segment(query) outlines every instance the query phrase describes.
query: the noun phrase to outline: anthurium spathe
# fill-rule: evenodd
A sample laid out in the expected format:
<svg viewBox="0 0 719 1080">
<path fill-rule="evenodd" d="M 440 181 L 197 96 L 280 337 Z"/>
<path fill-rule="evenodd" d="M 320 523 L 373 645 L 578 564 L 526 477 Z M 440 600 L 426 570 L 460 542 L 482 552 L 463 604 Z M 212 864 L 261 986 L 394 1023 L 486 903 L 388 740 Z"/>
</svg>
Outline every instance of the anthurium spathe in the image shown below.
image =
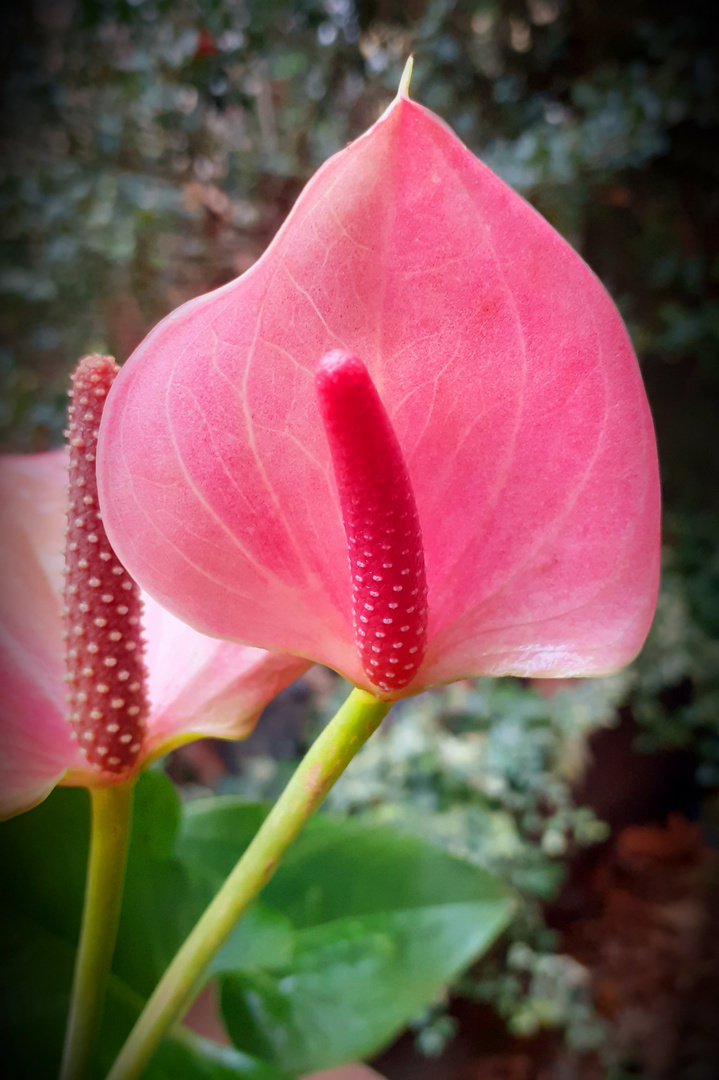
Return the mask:
<svg viewBox="0 0 719 1080">
<path fill-rule="evenodd" d="M 121 777 L 91 766 L 71 736 L 64 678 L 62 627 L 63 557 L 67 494 L 67 454 L 60 450 L 40 455 L 0 457 L 0 493 L 3 508 L 0 545 L 0 816 L 8 816 L 41 801 L 57 783 L 93 786 L 114 782 Z M 175 619 L 149 598 L 145 597 L 143 620 L 147 641 L 149 708 L 136 768 L 171 746 L 195 736 L 242 737 L 250 732 L 262 707 L 307 666 L 301 661 L 206 638 Z"/>
<path fill-rule="evenodd" d="M 659 491 L 654 434 L 640 374 L 625 327 L 605 289 L 579 256 L 537 213 L 469 152 L 443 122 L 402 92 L 371 130 L 326 163 L 309 183 L 267 253 L 240 279 L 177 310 L 154 330 L 127 363 L 112 390 L 100 433 L 99 493 L 110 538 L 132 574 L 159 600 L 202 632 L 322 661 L 370 691 L 393 698 L 436 683 L 485 673 L 554 677 L 604 673 L 627 663 L 641 647 L 653 615 L 658 581 Z M 336 351 L 364 366 L 404 462 L 424 565 L 415 589 L 428 589 L 421 661 L 403 687 L 376 679 L 361 646 L 353 571 L 348 570 L 348 490 L 341 481 L 331 419 L 323 422 L 314 379 L 324 357 Z M 354 410 L 355 435 L 351 445 L 361 445 L 364 413 Z M 410 507 L 404 479 L 397 499 Z"/>
</svg>

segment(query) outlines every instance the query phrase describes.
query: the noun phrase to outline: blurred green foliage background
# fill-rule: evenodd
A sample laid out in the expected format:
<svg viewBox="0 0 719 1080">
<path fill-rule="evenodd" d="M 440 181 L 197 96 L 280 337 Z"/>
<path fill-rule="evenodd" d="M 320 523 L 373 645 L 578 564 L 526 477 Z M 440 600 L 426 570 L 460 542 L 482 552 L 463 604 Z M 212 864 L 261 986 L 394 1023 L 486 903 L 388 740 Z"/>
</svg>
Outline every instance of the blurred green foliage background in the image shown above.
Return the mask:
<svg viewBox="0 0 719 1080">
<path fill-rule="evenodd" d="M 535 905 L 558 889 L 562 857 L 604 835 L 594 815 L 573 799 L 586 735 L 622 715 L 633 719 L 640 750 L 683 746 L 691 757 L 699 787 L 709 794 L 719 785 L 719 26 L 709 0 L 236 0 L 31 0 L 2 9 L 3 60 L 0 311 L 2 393 L 0 440 L 5 451 L 37 451 L 60 443 L 68 374 L 80 354 L 109 351 L 122 362 L 155 322 L 179 303 L 233 278 L 258 258 L 316 167 L 372 123 L 392 98 L 407 54 L 416 54 L 411 95 L 440 114 L 473 151 L 535 205 L 585 257 L 619 303 L 639 355 L 658 433 L 665 506 L 665 570 L 658 614 L 648 645 L 634 667 L 615 679 L 570 687 L 551 699 L 516 681 L 448 689 L 400 711 L 387 739 L 368 747 L 331 798 L 335 812 L 368 814 L 416 830 L 512 879 L 528 899 L 502 979 L 476 982 L 472 992 L 497 1001 L 520 1031 L 547 1022 L 547 995 L 556 1005 L 551 1021 L 568 1025 L 579 1046 L 602 1040 L 584 993 L 567 994 L 576 973 L 546 968 L 554 943 Z M 265 795 L 280 781 L 283 769 L 260 754 L 246 763 L 242 783 L 249 794 Z M 441 1014 L 420 1023 L 428 1049 L 441 1045 L 446 1034 Z M 519 990 L 540 980 L 536 998 Z"/>
</svg>

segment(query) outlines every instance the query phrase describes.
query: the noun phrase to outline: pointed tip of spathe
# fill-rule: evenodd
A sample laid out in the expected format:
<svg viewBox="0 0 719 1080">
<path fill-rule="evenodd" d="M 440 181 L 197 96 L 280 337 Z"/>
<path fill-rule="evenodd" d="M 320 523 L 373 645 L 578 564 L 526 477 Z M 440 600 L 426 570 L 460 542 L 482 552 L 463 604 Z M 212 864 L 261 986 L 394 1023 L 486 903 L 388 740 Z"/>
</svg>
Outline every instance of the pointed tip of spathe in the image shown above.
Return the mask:
<svg viewBox="0 0 719 1080">
<path fill-rule="evenodd" d="M 409 100 L 409 88 L 413 70 L 414 58 L 411 53 L 406 62 L 397 91 L 397 99 L 402 99 Z"/>
</svg>

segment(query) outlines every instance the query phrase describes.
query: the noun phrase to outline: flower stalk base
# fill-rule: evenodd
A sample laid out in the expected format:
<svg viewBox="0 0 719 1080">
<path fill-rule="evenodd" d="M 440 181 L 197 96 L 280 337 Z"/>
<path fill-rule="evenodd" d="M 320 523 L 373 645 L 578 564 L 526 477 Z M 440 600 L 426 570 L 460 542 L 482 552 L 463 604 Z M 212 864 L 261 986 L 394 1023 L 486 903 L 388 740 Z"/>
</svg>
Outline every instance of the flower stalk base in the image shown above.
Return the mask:
<svg viewBox="0 0 719 1080">
<path fill-rule="evenodd" d="M 130 834 L 134 781 L 90 790 L 92 809 L 91 840 L 84 905 L 60 1076 L 60 1080 L 84 1080 L 88 1074 L 102 1015 L 106 988 L 112 962 L 122 901 L 124 878 Z"/>
<path fill-rule="evenodd" d="M 357 752 L 379 725 L 392 705 L 356 688 L 309 750 L 253 840 L 174 958 L 155 990 L 108 1075 L 107 1080 L 138 1080 L 168 1027 L 185 1012 L 198 988 L 204 969 L 226 940 L 238 919 L 275 872 L 284 853 Z"/>
</svg>

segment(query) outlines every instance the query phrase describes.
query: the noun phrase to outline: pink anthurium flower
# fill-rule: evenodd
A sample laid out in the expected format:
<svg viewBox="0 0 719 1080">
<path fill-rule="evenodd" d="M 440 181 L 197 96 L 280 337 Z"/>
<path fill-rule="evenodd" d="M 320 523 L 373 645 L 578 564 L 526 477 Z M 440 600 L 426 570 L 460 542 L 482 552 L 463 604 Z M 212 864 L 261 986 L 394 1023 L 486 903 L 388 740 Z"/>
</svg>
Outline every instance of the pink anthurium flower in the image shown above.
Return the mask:
<svg viewBox="0 0 719 1080">
<path fill-rule="evenodd" d="M 601 674 L 632 660 L 647 634 L 657 598 L 659 542 L 659 484 L 653 427 L 639 371 L 623 321 L 602 285 L 578 255 L 534 210 L 474 157 L 436 116 L 408 98 L 404 89 L 372 129 L 326 163 L 309 183 L 266 254 L 241 278 L 180 308 L 157 326 L 126 364 L 110 394 L 99 441 L 99 490 L 108 533 L 126 565 L 147 590 L 180 617 L 205 633 L 323 661 L 360 686 L 389 699 L 415 693 L 433 684 L 484 674 L 553 677 Z M 389 651 L 396 645 L 404 662 L 393 678 Z M 405 531 L 389 557 L 379 541 Z M 403 593 L 403 571 L 414 584 Z M 410 656 L 412 633 L 420 643 Z"/>
<path fill-rule="evenodd" d="M 143 728 L 120 744 L 124 727 L 120 709 L 112 710 L 114 686 L 105 691 L 104 725 L 93 731 L 92 719 L 78 726 L 67 722 L 68 711 L 81 706 L 67 690 L 75 684 L 65 672 L 62 609 L 68 454 L 60 449 L 40 455 L 0 457 L 0 490 L 3 512 L 0 528 L 0 816 L 10 816 L 39 802 L 59 783 L 92 787 L 122 781 L 153 758 L 180 743 L 201 735 L 236 739 L 250 733 L 264 705 L 307 667 L 306 661 L 207 638 L 176 619 L 147 596 L 142 617 L 146 637 L 147 701 L 137 707 Z M 93 738 L 83 746 L 102 751 L 101 731 L 105 732 L 106 756 L 113 756 L 112 731 L 107 736 L 107 727 L 117 727 L 117 746 L 132 753 L 132 761 L 112 764 L 82 752 L 82 734 L 87 730 Z M 114 672 L 125 699 L 137 670 L 125 658 L 103 671 Z M 113 574 L 114 557 L 106 560 L 109 575 L 117 585 L 117 607 L 131 604 L 132 590 L 122 589 L 125 574 Z M 100 524 L 94 533 L 98 551 L 107 552 Z M 92 509 L 91 485 L 85 483 L 79 493 Z M 100 666 L 112 653 L 99 646 L 95 655 Z M 105 620 L 110 646 L 119 632 Z M 136 645 L 142 629 L 136 625 L 132 635 Z M 89 716 L 94 702 L 84 701 Z M 128 643 L 118 639 L 118 649 Z"/>
</svg>

